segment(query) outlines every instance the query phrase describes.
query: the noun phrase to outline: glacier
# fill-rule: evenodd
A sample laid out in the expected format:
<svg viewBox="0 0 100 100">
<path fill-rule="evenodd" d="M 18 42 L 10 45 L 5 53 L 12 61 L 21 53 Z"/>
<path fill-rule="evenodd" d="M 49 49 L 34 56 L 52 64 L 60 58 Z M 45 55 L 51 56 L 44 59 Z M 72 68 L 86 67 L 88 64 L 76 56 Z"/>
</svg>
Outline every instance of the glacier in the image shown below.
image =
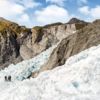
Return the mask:
<svg viewBox="0 0 100 100">
<path fill-rule="evenodd" d="M 6 82 L 2 79 L 2 75 L 5 75 L 5 73 L 11 73 L 11 72 L 15 74 L 20 70 L 20 68 L 15 71 L 17 69 L 11 68 L 15 66 L 12 65 L 5 70 L 0 71 L 0 100 L 100 100 L 100 45 L 96 46 L 91 48 L 81 52 L 82 53 L 80 53 L 69 58 L 64 65 L 54 68 L 56 69 L 45 71 L 39 74 L 38 77 L 35 78 L 25 79 L 22 81 L 17 81 L 15 80 L 11 82 Z M 27 67 L 30 68 L 30 64 L 27 64 Z M 27 74 L 26 71 L 25 72 L 22 76 L 26 74 Z M 15 75 L 16 77 L 19 73 L 16 75 Z"/>
<path fill-rule="evenodd" d="M 47 62 L 46 61 L 50 58 L 49 57 L 51 54 L 53 50 L 57 45 L 55 45 L 45 51 L 41 53 L 35 57 L 29 60 L 25 60 L 15 65 L 13 64 L 10 65 L 6 68 L 5 69 L 0 71 L 0 77 L 2 77 L 10 75 L 12 76 L 12 80 L 14 81 L 17 80 L 21 81 L 29 77 L 32 73 L 32 72 L 37 71 L 38 71 L 43 64 Z"/>
</svg>

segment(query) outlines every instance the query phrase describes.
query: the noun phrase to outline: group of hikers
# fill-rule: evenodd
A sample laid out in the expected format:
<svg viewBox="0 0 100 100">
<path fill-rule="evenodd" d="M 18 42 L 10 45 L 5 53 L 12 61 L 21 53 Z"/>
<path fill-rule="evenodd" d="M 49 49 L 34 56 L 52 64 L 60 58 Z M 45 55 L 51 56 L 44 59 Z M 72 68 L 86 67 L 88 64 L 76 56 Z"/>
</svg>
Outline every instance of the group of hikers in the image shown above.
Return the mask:
<svg viewBox="0 0 100 100">
<path fill-rule="evenodd" d="M 11 79 L 11 76 L 9 75 L 10 76 L 5 76 L 5 81 L 9 81 L 10 83 Z"/>
</svg>

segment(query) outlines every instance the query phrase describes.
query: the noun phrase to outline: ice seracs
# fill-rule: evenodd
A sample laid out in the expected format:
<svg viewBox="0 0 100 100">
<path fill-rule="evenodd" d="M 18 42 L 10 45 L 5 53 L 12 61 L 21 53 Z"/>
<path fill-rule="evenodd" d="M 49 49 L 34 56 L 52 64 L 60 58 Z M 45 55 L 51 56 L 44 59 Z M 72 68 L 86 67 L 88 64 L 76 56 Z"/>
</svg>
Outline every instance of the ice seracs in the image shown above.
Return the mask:
<svg viewBox="0 0 100 100">
<path fill-rule="evenodd" d="M 3 77 L 11 75 L 13 81 L 14 80 L 21 80 L 25 79 L 30 76 L 33 71 L 35 71 L 39 70 L 42 65 L 49 59 L 49 57 L 53 50 L 56 46 L 55 44 L 54 46 L 53 46 L 47 50 L 43 52 L 39 55 L 35 57 L 32 59 L 23 61 L 15 65 L 13 64 L 9 65 L 8 68 L 6 68 L 0 72 L 0 77 Z"/>
<path fill-rule="evenodd" d="M 84 51 L 79 54 L 69 58 L 63 66 L 60 66 L 52 70 L 47 71 L 40 73 L 38 77 L 33 79 L 34 78 L 27 79 L 23 81 L 10 82 L 10 83 L 5 82 L 0 82 L 0 100 L 100 100 L 100 44 L 99 46 L 90 48 L 90 49 Z M 10 71 L 8 67 L 8 72 Z"/>
</svg>

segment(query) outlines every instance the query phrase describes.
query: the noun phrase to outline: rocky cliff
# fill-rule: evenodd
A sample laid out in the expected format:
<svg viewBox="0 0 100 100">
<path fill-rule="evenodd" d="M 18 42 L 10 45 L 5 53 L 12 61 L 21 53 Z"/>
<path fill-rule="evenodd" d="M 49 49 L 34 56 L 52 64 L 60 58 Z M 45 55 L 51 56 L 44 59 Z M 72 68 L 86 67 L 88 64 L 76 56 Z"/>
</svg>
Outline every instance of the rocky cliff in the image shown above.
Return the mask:
<svg viewBox="0 0 100 100">
<path fill-rule="evenodd" d="M 28 29 L 25 27 L 20 26 L 17 24 L 9 21 L 2 18 L 0 18 L 0 66 L 1 68 L 10 64 L 11 63 L 16 63 L 22 60 L 22 57 L 20 55 L 20 51 L 19 53 L 20 49 L 20 45 L 22 45 L 24 39 L 21 38 L 22 34 L 24 38 L 26 34 L 28 36 L 30 33 L 30 29 Z"/>
<path fill-rule="evenodd" d="M 69 36 L 62 40 L 55 50 L 52 53 L 48 61 L 45 65 L 43 65 L 40 71 L 35 73 L 33 73 L 33 77 L 37 75 L 39 73 L 45 70 L 48 70 L 53 69 L 53 68 L 64 64 L 67 58 L 69 58 L 69 57 L 74 55 L 90 47 L 95 46 L 99 44 L 100 44 L 100 20 L 97 20 L 92 23 L 86 26 L 80 30 L 76 32 L 76 33 Z"/>
<path fill-rule="evenodd" d="M 79 21 L 74 23 L 66 23 L 64 24 L 60 23 L 56 23 L 49 25 L 48 25 L 41 27 L 37 26 L 32 28 L 33 29 L 29 29 L 23 26 L 19 26 L 19 25 L 13 22 L 6 20 L 2 18 L 0 18 L 0 68 L 3 68 L 7 66 L 12 63 L 17 63 L 23 60 L 29 59 L 32 58 L 43 51 L 47 49 L 53 45 L 60 41 L 64 38 L 68 37 L 70 35 L 74 34 L 74 33 L 82 28 L 88 24 L 85 22 L 81 22 L 81 25 L 78 24 L 80 24 Z"/>
</svg>

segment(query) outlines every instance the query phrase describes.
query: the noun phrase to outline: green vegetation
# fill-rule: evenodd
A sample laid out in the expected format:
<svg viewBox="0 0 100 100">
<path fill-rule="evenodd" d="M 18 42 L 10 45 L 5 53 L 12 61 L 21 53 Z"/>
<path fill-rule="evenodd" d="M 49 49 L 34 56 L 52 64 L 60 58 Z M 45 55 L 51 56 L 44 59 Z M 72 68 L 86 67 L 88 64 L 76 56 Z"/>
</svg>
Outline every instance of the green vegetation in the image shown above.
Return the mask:
<svg viewBox="0 0 100 100">
<path fill-rule="evenodd" d="M 43 27 L 39 26 L 36 26 L 32 28 L 36 30 L 38 30 L 36 31 L 42 30 Z"/>
<path fill-rule="evenodd" d="M 62 25 L 62 23 L 60 22 L 56 23 L 50 24 L 43 26 L 46 28 L 50 27 L 51 26 Z"/>
<path fill-rule="evenodd" d="M 30 30 L 28 29 L 27 28 L 23 26 L 22 28 L 22 26 L 18 26 L 18 24 L 8 21 L 4 20 L 3 20 L 1 21 L 0 22 L 0 32 L 3 37 L 6 38 L 7 34 L 7 30 L 10 34 L 15 35 L 18 37 L 20 34 L 20 33 L 27 32 Z"/>
</svg>

